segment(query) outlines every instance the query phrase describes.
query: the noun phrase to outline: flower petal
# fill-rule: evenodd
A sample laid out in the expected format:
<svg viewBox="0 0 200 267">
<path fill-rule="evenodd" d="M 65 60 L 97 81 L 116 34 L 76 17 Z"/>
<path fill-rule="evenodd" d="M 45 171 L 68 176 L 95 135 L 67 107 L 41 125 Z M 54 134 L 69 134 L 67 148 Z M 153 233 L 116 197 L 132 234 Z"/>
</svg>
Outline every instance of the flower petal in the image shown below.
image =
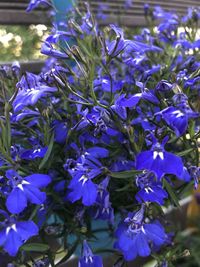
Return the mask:
<svg viewBox="0 0 200 267">
<path fill-rule="evenodd" d="M 51 177 L 49 175 L 41 174 L 34 174 L 30 175 L 26 177 L 25 176 L 25 180 L 31 184 L 32 185 L 39 188 L 42 187 L 46 187 L 51 181 Z"/>
<path fill-rule="evenodd" d="M 26 208 L 27 204 L 27 199 L 24 193 L 25 192 L 20 189 L 21 188 L 15 187 L 9 195 L 6 201 L 6 206 L 8 210 L 12 213 L 17 214 L 21 212 Z"/>
<path fill-rule="evenodd" d="M 11 229 L 8 234 L 7 237 L 4 247 L 4 248 L 11 256 L 15 256 L 17 253 L 19 248 L 23 243 L 20 237 L 17 232 L 12 229 Z"/>
</svg>

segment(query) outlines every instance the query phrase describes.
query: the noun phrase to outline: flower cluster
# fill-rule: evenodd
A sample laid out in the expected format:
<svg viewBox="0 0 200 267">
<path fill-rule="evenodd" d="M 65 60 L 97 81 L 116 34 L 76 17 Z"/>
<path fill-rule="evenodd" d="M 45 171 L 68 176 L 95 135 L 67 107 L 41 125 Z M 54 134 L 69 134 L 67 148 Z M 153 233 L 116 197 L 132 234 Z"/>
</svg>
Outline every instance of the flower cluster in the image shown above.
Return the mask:
<svg viewBox="0 0 200 267">
<path fill-rule="evenodd" d="M 28 72 L 21 75 L 19 66 L 15 64 L 10 68 L 4 67 L 0 69 L 2 88 L 0 95 L 0 181 L 1 203 L 0 246 L 13 257 L 13 262 L 22 264 L 27 260 L 34 261 L 27 251 L 38 251 L 53 264 L 55 252 L 47 244 L 49 234 L 58 239 L 63 249 L 67 248 L 69 254 L 59 261 L 61 263 L 69 258 L 83 242 L 83 254 L 79 261 L 79 267 L 93 266 L 98 267 L 103 266 L 101 257 L 92 253 L 90 246 L 97 238 L 93 223 L 100 220 L 114 241 L 113 248 L 123 255 L 125 261 L 134 260 L 137 256 L 146 257 L 161 250 L 165 246 L 171 245 L 172 232 L 162 218 L 162 206 L 177 205 L 188 183 L 198 185 L 199 161 L 198 143 L 199 131 L 199 108 L 200 84 L 199 73 L 200 67 L 198 30 L 196 21 L 200 19 L 200 9 L 189 10 L 188 15 L 183 18 L 164 11 L 159 7 L 152 9 L 145 5 L 145 14 L 153 23 L 159 18 L 160 25 L 142 29 L 140 34 L 126 33 L 118 26 L 110 25 L 104 29 L 99 28 L 86 3 L 84 13 L 73 11 L 68 21 L 64 21 L 61 28 L 54 26 L 51 33 L 42 45 L 41 52 L 49 57 L 41 73 L 36 75 Z M 30 11 L 40 4 L 50 5 L 50 1 L 32 1 L 26 11 Z M 28 239 L 37 234 L 37 241 L 24 244 Z M 161 258 L 164 263 L 171 260 L 168 253 L 168 258 Z M 135 5 L 127 0 L 126 5 Z"/>
</svg>

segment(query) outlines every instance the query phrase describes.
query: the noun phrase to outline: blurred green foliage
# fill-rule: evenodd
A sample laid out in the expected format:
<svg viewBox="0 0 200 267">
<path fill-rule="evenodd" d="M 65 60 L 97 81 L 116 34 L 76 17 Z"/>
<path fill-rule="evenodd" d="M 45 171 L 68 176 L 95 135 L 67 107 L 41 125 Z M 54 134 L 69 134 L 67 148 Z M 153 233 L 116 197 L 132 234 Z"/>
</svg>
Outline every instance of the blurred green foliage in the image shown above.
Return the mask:
<svg viewBox="0 0 200 267">
<path fill-rule="evenodd" d="M 0 62 L 8 62 L 17 60 L 24 61 L 32 60 L 36 60 L 44 58 L 44 57 L 40 52 L 41 43 L 44 41 L 47 36 L 49 31 L 45 25 L 38 24 L 40 25 L 20 26 L 0 26 Z"/>
</svg>

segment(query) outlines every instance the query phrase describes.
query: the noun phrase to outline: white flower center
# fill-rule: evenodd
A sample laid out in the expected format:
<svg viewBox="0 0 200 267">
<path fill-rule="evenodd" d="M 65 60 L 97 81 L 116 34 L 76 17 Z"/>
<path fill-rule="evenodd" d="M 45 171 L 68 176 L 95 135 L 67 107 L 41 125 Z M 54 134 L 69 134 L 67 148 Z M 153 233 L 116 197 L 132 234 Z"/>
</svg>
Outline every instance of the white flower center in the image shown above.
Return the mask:
<svg viewBox="0 0 200 267">
<path fill-rule="evenodd" d="M 164 160 L 164 155 L 162 151 L 154 151 L 153 153 L 153 157 L 154 161 L 157 157 L 160 157 L 161 160 Z"/>
<path fill-rule="evenodd" d="M 177 111 L 172 112 L 172 114 L 176 115 L 176 119 L 177 118 L 184 116 L 184 114 L 179 110 L 175 110 Z"/>
<path fill-rule="evenodd" d="M 16 186 L 23 191 L 24 191 L 23 185 L 25 185 L 30 184 L 30 183 L 24 180 L 23 179 L 21 183 Z"/>
<path fill-rule="evenodd" d="M 6 230 L 6 234 L 7 236 L 12 228 L 15 232 L 17 232 L 16 225 L 17 224 L 12 224 L 12 225 L 7 227 Z"/>
<path fill-rule="evenodd" d="M 80 179 L 79 180 L 79 181 L 83 181 L 82 184 L 83 186 L 88 180 L 88 179 L 86 175 L 82 175 Z"/>
</svg>

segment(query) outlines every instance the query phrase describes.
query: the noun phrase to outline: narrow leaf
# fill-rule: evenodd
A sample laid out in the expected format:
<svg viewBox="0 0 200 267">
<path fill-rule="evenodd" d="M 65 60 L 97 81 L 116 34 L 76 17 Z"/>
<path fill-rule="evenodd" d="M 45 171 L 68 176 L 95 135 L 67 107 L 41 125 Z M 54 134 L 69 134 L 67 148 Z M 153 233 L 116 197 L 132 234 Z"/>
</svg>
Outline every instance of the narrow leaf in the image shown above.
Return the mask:
<svg viewBox="0 0 200 267">
<path fill-rule="evenodd" d="M 23 245 L 20 249 L 24 251 L 28 251 L 39 252 L 44 252 L 48 250 L 49 250 L 50 246 L 49 248 L 49 245 L 40 243 L 31 243 Z"/>
<path fill-rule="evenodd" d="M 143 171 L 133 170 L 129 170 L 131 171 L 116 172 L 110 172 L 109 175 L 110 176 L 114 178 L 117 178 L 122 179 L 134 177 L 135 175 L 140 173 Z"/>
<path fill-rule="evenodd" d="M 194 149 L 195 148 L 189 148 L 189 149 L 182 151 L 176 154 L 179 156 L 184 156 L 191 153 Z"/>
<path fill-rule="evenodd" d="M 173 190 L 173 189 L 170 184 L 165 180 L 167 179 L 163 179 L 163 184 L 169 195 L 173 202 L 174 202 L 175 206 L 180 208 L 179 200 L 178 199 L 176 195 Z"/>
<path fill-rule="evenodd" d="M 39 166 L 39 170 L 40 170 L 44 167 L 48 160 L 51 154 L 53 148 L 54 140 L 54 134 L 52 134 L 52 135 L 49 146 L 48 145 L 48 149 L 44 157 Z"/>
</svg>

